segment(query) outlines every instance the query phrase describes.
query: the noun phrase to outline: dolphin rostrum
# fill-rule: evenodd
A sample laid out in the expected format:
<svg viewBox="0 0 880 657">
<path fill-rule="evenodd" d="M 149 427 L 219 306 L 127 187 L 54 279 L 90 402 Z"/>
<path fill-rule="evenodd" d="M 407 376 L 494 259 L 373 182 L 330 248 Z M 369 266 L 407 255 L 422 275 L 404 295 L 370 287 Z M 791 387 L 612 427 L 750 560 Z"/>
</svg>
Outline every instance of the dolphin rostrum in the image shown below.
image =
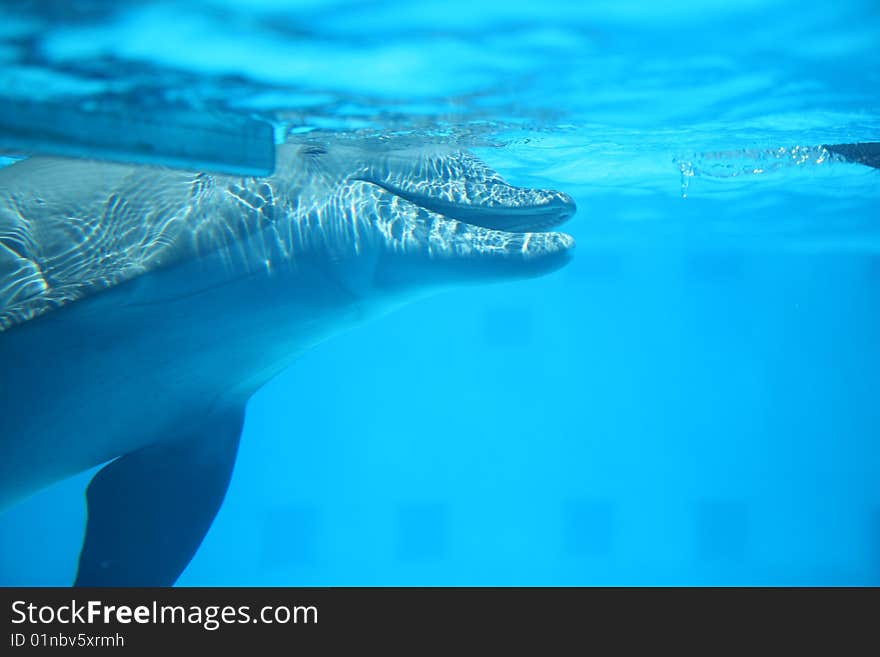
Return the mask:
<svg viewBox="0 0 880 657">
<path fill-rule="evenodd" d="M 416 297 L 455 284 L 534 276 L 557 269 L 570 259 L 574 240 L 566 234 L 548 231 L 574 214 L 576 204 L 562 192 L 513 187 L 469 152 L 443 146 L 363 146 L 354 142 L 314 140 L 280 146 L 274 175 L 267 178 L 225 176 L 85 160 L 33 157 L 0 169 L 0 438 L 0 509 L 51 483 L 104 463 L 87 488 L 88 517 L 76 585 L 173 585 L 199 546 L 223 499 L 233 466 L 248 397 L 305 350 L 333 334 Z"/>
</svg>

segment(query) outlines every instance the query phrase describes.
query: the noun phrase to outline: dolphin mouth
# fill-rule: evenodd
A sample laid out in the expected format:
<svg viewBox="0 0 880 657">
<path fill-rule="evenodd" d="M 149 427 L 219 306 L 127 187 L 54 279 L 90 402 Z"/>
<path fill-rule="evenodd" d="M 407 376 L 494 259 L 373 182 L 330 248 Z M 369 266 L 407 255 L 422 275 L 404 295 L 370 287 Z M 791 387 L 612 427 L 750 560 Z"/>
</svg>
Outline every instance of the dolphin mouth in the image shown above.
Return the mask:
<svg viewBox="0 0 880 657">
<path fill-rule="evenodd" d="M 563 192 L 515 187 L 502 182 L 495 185 L 484 185 L 470 199 L 463 195 L 457 200 L 445 198 L 436 189 L 425 190 L 431 193 L 405 189 L 376 179 L 363 181 L 419 209 L 423 214 L 421 221 L 427 234 L 420 241 L 432 258 L 464 260 L 497 266 L 513 275 L 535 275 L 559 268 L 571 259 L 575 241 L 570 234 L 550 230 L 569 220 L 576 212 L 575 200 Z"/>
<path fill-rule="evenodd" d="M 460 201 L 448 200 L 438 196 L 410 191 L 376 180 L 368 180 L 373 184 L 420 207 L 455 220 L 485 228 L 511 232 L 541 232 L 562 224 L 573 216 L 577 209 L 575 201 L 564 192 L 518 188 L 503 183 L 485 187 L 474 201 Z"/>
</svg>

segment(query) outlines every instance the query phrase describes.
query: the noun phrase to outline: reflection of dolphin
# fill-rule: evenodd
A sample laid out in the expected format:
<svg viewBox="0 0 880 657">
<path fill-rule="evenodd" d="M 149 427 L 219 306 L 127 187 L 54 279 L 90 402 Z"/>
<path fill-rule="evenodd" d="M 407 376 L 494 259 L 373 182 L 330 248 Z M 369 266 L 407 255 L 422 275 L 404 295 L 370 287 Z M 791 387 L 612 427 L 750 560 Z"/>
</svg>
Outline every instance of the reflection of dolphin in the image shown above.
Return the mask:
<svg viewBox="0 0 880 657">
<path fill-rule="evenodd" d="M 876 142 L 862 142 L 860 143 L 854 143 L 823 145 L 825 149 L 839 156 L 846 161 L 861 164 L 875 168 L 880 168 L 880 143 Z"/>
<path fill-rule="evenodd" d="M 556 269 L 569 260 L 573 239 L 562 233 L 540 232 L 572 216 L 575 203 L 562 193 L 513 187 L 468 153 L 437 148 L 370 151 L 350 145 L 308 143 L 279 148 L 276 175 L 265 179 L 224 177 L 88 161 L 31 158 L 0 170 L 0 411 L 0 508 L 60 479 L 115 458 L 93 478 L 87 492 L 88 522 L 76 583 L 86 585 L 172 585 L 192 557 L 222 501 L 233 466 L 247 399 L 300 353 L 334 333 L 423 293 L 454 283 L 532 276 Z"/>
</svg>

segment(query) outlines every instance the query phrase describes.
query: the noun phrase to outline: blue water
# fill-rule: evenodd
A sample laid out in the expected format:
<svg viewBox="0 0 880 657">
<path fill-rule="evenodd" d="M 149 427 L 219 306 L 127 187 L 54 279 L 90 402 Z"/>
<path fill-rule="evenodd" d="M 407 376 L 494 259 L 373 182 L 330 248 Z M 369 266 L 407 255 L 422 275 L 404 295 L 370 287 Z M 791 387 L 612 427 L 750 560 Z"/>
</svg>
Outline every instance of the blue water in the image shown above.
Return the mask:
<svg viewBox="0 0 880 657">
<path fill-rule="evenodd" d="M 160 111 L 181 108 L 217 115 L 232 113 L 272 121 L 279 137 L 312 131 L 450 141 L 470 148 L 514 184 L 561 189 L 575 197 L 580 211 L 567 228 L 579 242 L 573 264 L 543 279 L 456 290 L 415 304 L 317 347 L 258 393 L 249 404 L 240 454 L 224 505 L 181 585 L 539 584 L 880 584 L 880 214 L 880 171 L 815 155 L 820 144 L 880 140 L 880 6 L 874 0 L 808 3 L 792 0 L 621 2 L 452 2 L 244 1 L 90 2 L 5 2 L 0 9 L 0 97 Z M 73 578 L 84 518 L 85 473 L 38 494 L 0 516 L 0 584 L 68 584 Z"/>
</svg>

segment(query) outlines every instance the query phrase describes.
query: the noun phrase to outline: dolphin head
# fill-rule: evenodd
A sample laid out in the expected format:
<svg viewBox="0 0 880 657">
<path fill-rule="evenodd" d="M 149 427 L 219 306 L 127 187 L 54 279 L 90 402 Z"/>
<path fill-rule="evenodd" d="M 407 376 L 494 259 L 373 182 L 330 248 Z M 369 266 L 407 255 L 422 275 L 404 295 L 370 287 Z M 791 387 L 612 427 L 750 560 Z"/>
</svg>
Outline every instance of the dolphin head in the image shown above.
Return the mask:
<svg viewBox="0 0 880 657">
<path fill-rule="evenodd" d="M 311 143 L 286 145 L 279 156 L 279 173 L 289 194 L 299 235 L 321 235 L 320 248 L 334 250 L 336 261 L 358 260 L 357 274 L 363 282 L 364 266 L 370 267 L 367 278 L 374 291 L 428 289 L 452 284 L 530 277 L 553 271 L 570 261 L 575 240 L 569 235 L 549 230 L 570 218 L 577 210 L 573 199 L 562 192 L 513 186 L 470 152 L 445 146 L 365 147 L 360 145 Z"/>
</svg>

